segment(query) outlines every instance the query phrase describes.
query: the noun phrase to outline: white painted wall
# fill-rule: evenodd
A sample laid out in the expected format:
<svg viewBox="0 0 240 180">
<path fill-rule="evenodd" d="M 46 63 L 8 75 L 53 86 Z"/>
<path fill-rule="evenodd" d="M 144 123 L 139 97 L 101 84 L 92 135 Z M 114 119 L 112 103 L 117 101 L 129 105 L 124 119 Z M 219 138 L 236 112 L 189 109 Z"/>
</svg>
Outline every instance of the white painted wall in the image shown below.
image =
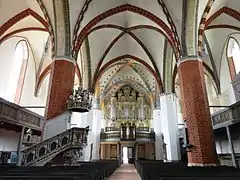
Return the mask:
<svg viewBox="0 0 240 180">
<path fill-rule="evenodd" d="M 85 128 L 86 126 L 90 126 L 92 124 L 91 121 L 88 116 L 89 116 L 89 113 L 88 112 L 84 113 L 73 112 L 71 116 L 71 128 L 76 127 Z"/>
<path fill-rule="evenodd" d="M 221 91 L 221 95 L 218 96 L 219 100 L 221 105 L 230 105 L 236 102 L 236 101 L 233 89 L 231 82 L 230 74 L 228 64 L 228 59 L 227 61 L 226 56 L 223 56 L 221 67 L 220 76 Z"/>
<path fill-rule="evenodd" d="M 67 130 L 70 129 L 70 122 L 71 114 L 68 112 L 66 112 L 62 114 L 46 121 L 45 124 L 44 129 L 44 133 L 43 140 L 48 139 Z"/>
<path fill-rule="evenodd" d="M 93 118 L 93 109 L 91 110 L 87 113 L 85 113 L 85 116 L 84 114 L 86 124 L 83 125 L 87 125 L 88 125 L 90 129 L 88 136 L 88 140 L 87 144 L 88 143 L 85 149 L 84 150 L 84 159 L 85 161 L 89 161 L 90 159 L 91 145 L 93 142 L 92 134 Z M 87 126 L 83 126 L 85 127 Z"/>
<path fill-rule="evenodd" d="M 83 113 L 79 113 L 73 112 L 71 116 L 71 121 L 70 126 L 71 128 L 76 127 L 84 128 L 88 126 L 89 126 L 90 129 L 88 137 L 88 144 L 84 150 L 83 151 L 83 159 L 87 161 L 89 160 L 90 156 L 90 151 L 92 140 L 92 133 L 93 117 L 93 110 L 90 110 L 90 112 Z"/>
<path fill-rule="evenodd" d="M 14 55 L 16 44 L 20 39 L 21 38 L 12 38 L 8 40 L 3 42 L 4 43 L 0 44 L 0 52 L 1 56 L 0 65 L 0 70 L 1 74 L 0 79 L 1 84 L 0 89 L 0 97 L 5 98 L 7 86 L 11 68 L 13 64 Z"/>
<path fill-rule="evenodd" d="M 20 133 L 16 133 L 15 131 L 9 131 L 5 129 L 1 128 L 0 129 L 0 151 L 17 151 L 18 149 L 18 145 L 20 137 Z"/>
<path fill-rule="evenodd" d="M 74 127 L 79 127 L 84 128 L 88 125 L 90 129 L 88 137 L 88 144 L 86 148 L 84 150 L 84 160 L 86 160 L 86 161 L 90 159 L 91 145 L 92 143 L 93 145 L 92 156 L 92 160 L 97 160 L 99 159 L 100 139 L 100 133 L 102 125 L 103 113 L 101 110 L 97 109 L 93 109 L 86 113 L 72 113 L 71 120 L 71 128 Z"/>
<path fill-rule="evenodd" d="M 205 79 L 208 94 L 209 104 L 212 105 L 220 105 L 227 106 L 235 103 L 236 101 L 233 89 L 231 82 L 231 79 L 229 69 L 227 56 L 225 54 L 227 50 L 226 47 L 227 47 L 226 45 L 223 51 L 224 52 L 225 52 L 221 58 L 221 63 L 219 75 L 221 91 L 221 94 L 217 95 L 215 91 L 214 93 L 213 85 L 209 82 L 210 80 L 205 77 L 206 81 Z M 221 109 L 215 109 L 211 110 L 212 113 L 217 111 Z M 212 86 L 212 87 L 210 87 L 208 86 Z"/>
<path fill-rule="evenodd" d="M 164 94 L 160 96 L 160 100 L 161 106 L 160 112 L 162 132 L 164 136 L 164 142 L 166 143 L 167 159 L 168 160 L 179 160 L 179 152 L 180 148 L 179 147 L 178 128 L 178 112 L 176 107 L 177 103 L 176 104 L 177 99 L 174 94 Z"/>
<path fill-rule="evenodd" d="M 205 76 L 205 82 L 208 96 L 209 104 L 209 105 L 214 106 L 227 106 L 235 103 L 236 101 L 233 88 L 231 82 L 228 65 L 226 59 L 223 59 L 221 69 L 220 79 L 221 89 L 221 94 L 217 94 L 216 90 L 215 90 L 211 79 L 207 76 Z M 210 108 L 211 113 L 213 113 L 222 109 L 224 108 L 219 107 L 221 108 Z"/>
<path fill-rule="evenodd" d="M 92 159 L 95 160 L 99 160 L 100 144 L 100 139 L 101 125 L 101 121 L 103 116 L 103 112 L 102 111 L 97 109 L 93 109 L 92 112 L 93 113 L 92 116 L 93 120 L 91 132 L 91 143 L 93 143 Z"/>
<path fill-rule="evenodd" d="M 162 136 L 163 132 L 162 134 L 161 119 L 161 110 L 159 109 L 154 109 L 153 112 L 153 120 L 151 124 L 151 128 L 154 128 L 155 136 L 156 140 L 155 141 L 155 156 L 156 160 L 162 160 L 164 159 L 163 152 L 163 145 Z"/>
</svg>

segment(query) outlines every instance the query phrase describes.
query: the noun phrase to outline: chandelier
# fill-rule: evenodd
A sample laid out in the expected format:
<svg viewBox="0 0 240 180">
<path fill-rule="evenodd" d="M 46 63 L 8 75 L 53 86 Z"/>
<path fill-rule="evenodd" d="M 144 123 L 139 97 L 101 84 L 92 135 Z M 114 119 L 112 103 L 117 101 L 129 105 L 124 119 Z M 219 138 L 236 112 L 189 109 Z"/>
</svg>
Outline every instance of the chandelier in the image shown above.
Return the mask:
<svg viewBox="0 0 240 180">
<path fill-rule="evenodd" d="M 76 89 L 73 89 L 72 93 L 69 97 L 68 101 L 67 102 L 67 108 L 69 111 L 76 112 L 84 113 L 85 112 L 89 112 L 91 110 L 92 106 L 92 100 L 91 93 L 87 91 L 88 90 L 82 88 L 82 86 L 81 86 Z"/>
</svg>

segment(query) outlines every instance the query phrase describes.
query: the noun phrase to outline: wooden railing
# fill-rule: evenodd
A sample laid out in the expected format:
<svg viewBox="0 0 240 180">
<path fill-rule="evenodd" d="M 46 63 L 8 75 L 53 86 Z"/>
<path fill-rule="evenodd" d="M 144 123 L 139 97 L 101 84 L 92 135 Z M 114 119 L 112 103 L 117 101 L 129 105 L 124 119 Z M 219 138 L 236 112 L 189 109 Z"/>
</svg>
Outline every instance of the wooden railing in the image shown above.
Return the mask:
<svg viewBox="0 0 240 180">
<path fill-rule="evenodd" d="M 121 137 L 121 130 L 120 128 L 112 127 L 106 127 L 100 134 L 100 138 L 101 142 L 126 141 L 148 141 L 150 142 L 155 141 L 155 133 L 152 131 L 147 127 L 140 127 L 136 128 L 136 131 L 128 137 L 127 136 L 126 134 L 123 139 L 123 137 Z"/>
<path fill-rule="evenodd" d="M 21 151 L 22 158 L 21 161 L 21 165 L 24 166 L 29 166 L 36 163 L 40 161 L 44 161 L 46 162 L 50 160 L 54 157 L 52 156 L 60 153 L 69 149 L 72 149 L 77 148 L 77 149 L 85 147 L 87 145 L 87 141 L 88 129 L 82 128 L 73 128 L 66 131 L 51 138 L 41 142 Z"/>
<path fill-rule="evenodd" d="M 112 141 L 120 141 L 120 131 L 118 132 L 102 132 L 100 133 L 100 137 L 101 141 L 109 141 L 107 142 Z"/>
<path fill-rule="evenodd" d="M 153 132 L 137 132 L 136 135 L 136 139 L 139 141 L 155 141 L 155 133 Z"/>
<path fill-rule="evenodd" d="M 0 120 L 3 121 L 10 123 L 16 124 L 18 125 L 36 129 L 38 130 L 42 130 L 44 118 L 41 116 L 33 112 L 19 106 L 13 103 L 11 103 L 1 98 L 0 99 Z"/>
<path fill-rule="evenodd" d="M 213 115 L 212 113 L 212 118 L 213 126 L 216 127 L 220 127 L 226 125 L 233 124 L 237 122 L 240 122 L 240 102 L 238 102 L 230 106 L 229 107 L 229 108 L 224 109 L 214 113 Z"/>
<path fill-rule="evenodd" d="M 150 130 L 150 128 L 146 127 L 137 127 L 136 130 L 138 132 L 149 132 Z"/>
<path fill-rule="evenodd" d="M 114 127 L 105 127 L 105 132 L 111 132 L 116 131 L 120 131 L 120 128 Z"/>
</svg>

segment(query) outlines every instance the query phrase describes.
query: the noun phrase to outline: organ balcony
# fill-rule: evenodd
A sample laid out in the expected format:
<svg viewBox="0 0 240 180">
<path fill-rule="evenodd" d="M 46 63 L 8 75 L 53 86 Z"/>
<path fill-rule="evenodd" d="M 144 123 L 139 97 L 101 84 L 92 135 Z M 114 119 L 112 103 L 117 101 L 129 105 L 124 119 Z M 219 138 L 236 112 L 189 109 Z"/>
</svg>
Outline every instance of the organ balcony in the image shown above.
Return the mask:
<svg viewBox="0 0 240 180">
<path fill-rule="evenodd" d="M 101 142 L 112 142 L 123 141 L 127 141 L 146 142 L 155 142 L 155 134 L 154 130 L 147 127 L 139 127 L 127 130 L 127 128 L 124 132 L 124 128 L 112 127 L 105 127 L 105 129 L 102 129 L 100 134 L 100 138 Z"/>
</svg>

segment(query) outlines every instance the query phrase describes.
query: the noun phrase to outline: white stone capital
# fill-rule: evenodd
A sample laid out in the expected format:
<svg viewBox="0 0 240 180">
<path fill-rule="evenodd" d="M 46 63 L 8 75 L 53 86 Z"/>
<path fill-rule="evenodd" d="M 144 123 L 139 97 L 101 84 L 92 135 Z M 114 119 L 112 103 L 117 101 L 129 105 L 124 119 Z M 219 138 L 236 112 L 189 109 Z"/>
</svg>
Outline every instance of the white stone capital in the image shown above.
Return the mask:
<svg viewBox="0 0 240 180">
<path fill-rule="evenodd" d="M 188 56 L 180 58 L 176 64 L 177 64 L 177 68 L 181 63 L 185 62 L 190 61 L 198 61 L 202 62 L 202 61 L 201 57 L 197 56 Z"/>
<path fill-rule="evenodd" d="M 52 58 L 52 61 L 59 61 L 59 60 L 63 61 L 67 61 L 73 63 L 75 65 L 76 64 L 76 60 L 73 58 L 69 56 L 56 56 Z"/>
</svg>

